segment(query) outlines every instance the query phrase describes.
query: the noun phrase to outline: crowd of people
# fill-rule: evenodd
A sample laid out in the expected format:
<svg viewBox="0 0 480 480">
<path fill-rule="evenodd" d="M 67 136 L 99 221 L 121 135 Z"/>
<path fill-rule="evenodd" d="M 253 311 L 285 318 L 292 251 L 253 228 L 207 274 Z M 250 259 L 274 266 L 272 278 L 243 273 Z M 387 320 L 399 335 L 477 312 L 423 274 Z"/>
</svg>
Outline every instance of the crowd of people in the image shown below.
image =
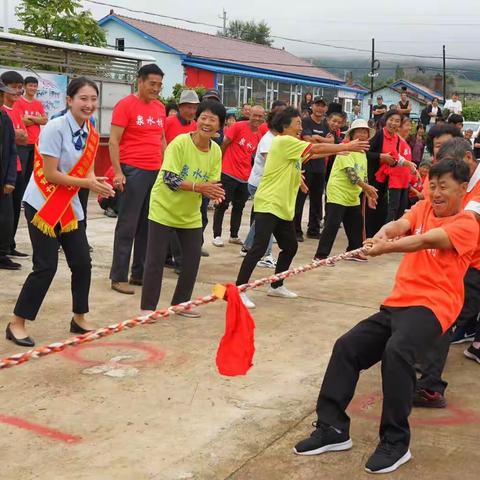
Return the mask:
<svg viewBox="0 0 480 480">
<path fill-rule="evenodd" d="M 91 248 L 87 239 L 86 200 L 92 190 L 107 215 L 116 219 L 110 276 L 112 291 L 133 296 L 136 286 L 142 287 L 139 309 L 144 316 L 158 309 L 165 266 L 174 267 L 179 275 L 171 306 L 191 300 L 202 256 L 210 256 L 204 241 L 209 206 L 213 208 L 213 247 L 221 248 L 230 243 L 240 250 L 236 286 L 248 282 L 256 266 L 282 272 L 289 268 L 303 239 L 303 212 L 307 196 L 309 210 L 305 236 L 319 241 L 311 256 L 315 261 L 329 257 L 343 223 L 352 261 L 367 262 L 369 257 L 395 252 L 404 252 L 392 293 L 382 303 L 380 310 L 345 334 L 335 344 L 318 399 L 315 432 L 295 446 L 296 454 L 309 455 L 351 448 L 350 420 L 345 411 L 353 395 L 360 372 L 381 361 L 384 399 L 379 445 L 365 466 L 370 473 L 391 472 L 411 458 L 408 418 L 412 405 L 444 409 L 446 382 L 442 377 L 450 343 L 471 342 L 464 355 L 480 364 L 480 264 L 479 255 L 480 173 L 474 151 L 480 143 L 463 134 L 462 106 L 455 94 L 442 110 L 435 98 L 426 108 L 418 125 L 411 122 L 412 105 L 403 91 L 399 103 L 389 108 L 379 96 L 370 119 L 364 119 L 357 104 L 349 117 L 339 104 L 307 93 L 300 110 L 275 100 L 267 113 L 262 105 L 243 105 L 240 118 L 226 110 L 216 89 L 207 90 L 200 100 L 195 90 L 183 90 L 177 103 L 165 106 L 159 99 L 164 75 L 158 64 L 149 64 L 139 69 L 136 92 L 120 100 L 113 109 L 109 146 L 111 167 L 104 176 L 95 176 L 94 163 L 100 138 L 93 121 L 99 93 L 96 83 L 84 77 L 72 79 L 67 88 L 67 109 L 49 121 L 41 103 L 35 97 L 38 81 L 14 71 L 2 73 L 0 85 L 0 269 L 17 270 L 22 266 L 13 259 L 27 256 L 16 249 L 15 234 L 23 206 L 32 248 L 33 270 L 25 280 L 6 331 L 6 338 L 18 345 L 31 348 L 35 343 L 26 330 L 27 321 L 35 321 L 57 269 L 59 250 L 63 250 L 71 273 L 72 309 L 70 332 L 84 335 L 94 328 L 87 318 L 91 272 Z M 272 283 L 266 295 L 290 299 L 298 297 L 280 281 Z M 240 227 L 248 199 L 253 199 L 249 232 L 244 242 L 240 236 Z M 222 237 L 224 217 L 231 204 L 228 242 Z M 190 318 L 201 317 L 195 308 L 177 313 Z M 244 292 L 241 301 L 250 310 L 256 306 Z M 278 260 L 272 255 L 272 243 L 278 243 Z M 416 383 L 415 367 L 421 375 Z M 364 245 L 366 254 L 357 252 Z"/>
</svg>

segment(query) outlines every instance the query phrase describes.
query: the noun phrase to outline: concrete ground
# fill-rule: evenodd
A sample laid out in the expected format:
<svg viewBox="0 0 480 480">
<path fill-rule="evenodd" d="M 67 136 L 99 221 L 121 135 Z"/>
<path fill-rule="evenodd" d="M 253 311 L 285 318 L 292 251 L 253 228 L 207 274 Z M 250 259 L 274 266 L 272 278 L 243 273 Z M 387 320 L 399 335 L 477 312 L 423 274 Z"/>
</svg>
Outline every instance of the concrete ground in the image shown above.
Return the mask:
<svg viewBox="0 0 480 480">
<path fill-rule="evenodd" d="M 253 367 L 245 377 L 230 378 L 219 376 L 215 366 L 215 353 L 224 328 L 225 303 L 219 302 L 202 308 L 202 319 L 171 318 L 150 326 L 139 327 L 63 353 L 54 355 L 0 372 L 0 413 L 1 479 L 116 480 L 272 480 L 365 479 L 364 463 L 376 445 L 381 391 L 378 366 L 362 374 L 351 409 L 353 447 L 350 451 L 314 457 L 295 457 L 291 446 L 311 433 L 316 397 L 334 340 L 355 323 L 373 313 L 390 289 L 399 256 L 374 258 L 365 264 L 343 262 L 334 268 L 324 267 L 289 280 L 287 286 L 301 295 L 296 301 L 266 297 L 264 288 L 251 294 L 258 307 L 253 313 L 256 324 L 256 351 Z M 412 416 L 412 461 L 390 477 L 397 479 L 478 479 L 480 412 L 478 397 L 478 365 L 462 357 L 463 345 L 452 348 L 446 374 L 450 384 L 447 395 L 450 407 L 442 411 L 416 410 Z M 138 315 L 140 287 L 132 297 L 111 292 L 108 278 L 115 220 L 105 218 L 93 200 L 90 204 L 88 233 L 94 250 L 90 317 L 99 328 Z M 28 330 L 39 345 L 67 338 L 71 304 L 68 269 L 62 255 L 59 270 L 37 321 Z M 233 281 L 241 261 L 238 246 L 212 247 L 210 223 L 207 244 L 211 257 L 202 260 L 195 295 L 209 294 L 214 283 Z M 27 258 L 21 271 L 0 273 L 1 322 L 4 328 L 31 263 Z M 316 249 L 316 241 L 308 240 L 301 245 L 294 264 L 307 264 Z M 168 306 L 177 277 L 170 269 L 166 274 L 160 306 Z M 31 251 L 24 222 L 18 232 L 19 250 Z M 0 357 L 23 351 L 6 340 L 0 342 Z M 345 249 L 345 238 L 342 230 L 334 251 Z M 273 272 L 259 267 L 254 274 L 255 279 Z M 248 219 L 245 215 L 241 233 L 245 237 Z"/>
</svg>

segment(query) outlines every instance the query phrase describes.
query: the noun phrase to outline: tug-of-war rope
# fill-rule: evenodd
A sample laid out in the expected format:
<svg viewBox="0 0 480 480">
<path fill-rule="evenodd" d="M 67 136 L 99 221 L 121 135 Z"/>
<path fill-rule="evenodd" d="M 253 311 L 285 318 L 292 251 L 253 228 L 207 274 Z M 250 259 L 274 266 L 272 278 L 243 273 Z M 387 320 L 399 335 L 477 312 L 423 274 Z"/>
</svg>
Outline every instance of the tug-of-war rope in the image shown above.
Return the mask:
<svg viewBox="0 0 480 480">
<path fill-rule="evenodd" d="M 162 318 L 196 307 L 212 303 L 222 298 L 222 285 L 219 289 L 213 288 L 216 293 L 185 302 L 176 306 L 172 306 L 167 309 L 159 310 L 145 316 L 141 316 L 112 325 L 95 330 L 85 334 L 69 338 L 61 342 L 56 342 L 7 357 L 0 360 L 0 370 L 22 364 L 30 360 L 39 358 L 65 350 L 67 347 L 71 347 L 96 340 L 140 325 L 151 324 Z M 355 257 L 368 251 L 368 247 L 361 248 L 319 260 L 315 260 L 306 265 L 295 268 L 238 286 L 238 291 L 243 292 L 253 289 L 313 270 L 322 266 L 331 265 L 343 260 Z"/>
</svg>

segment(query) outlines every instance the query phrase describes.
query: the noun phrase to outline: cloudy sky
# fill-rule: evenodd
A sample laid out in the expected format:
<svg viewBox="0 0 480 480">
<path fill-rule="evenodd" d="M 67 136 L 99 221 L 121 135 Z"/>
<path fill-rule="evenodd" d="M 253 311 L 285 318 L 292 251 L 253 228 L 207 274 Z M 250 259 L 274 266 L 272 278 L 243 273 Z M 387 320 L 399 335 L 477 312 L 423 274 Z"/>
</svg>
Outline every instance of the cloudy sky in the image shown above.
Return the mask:
<svg viewBox="0 0 480 480">
<path fill-rule="evenodd" d="M 407 55 L 389 57 L 399 61 L 412 59 L 414 55 L 433 57 L 441 56 L 443 43 L 447 46 L 447 56 L 480 59 L 480 0 L 397 0 L 393 1 L 361 0 L 324 1 L 318 0 L 265 0 L 247 3 L 236 0 L 204 0 L 200 1 L 186 0 L 97 0 L 113 6 L 103 6 L 87 0 L 82 0 L 86 8 L 90 8 L 97 19 L 109 13 L 110 8 L 123 6 L 138 10 L 218 25 L 222 25 L 221 15 L 224 7 L 229 19 L 264 20 L 268 23 L 274 36 L 292 38 L 309 42 L 325 43 L 338 46 L 370 50 L 372 37 L 376 38 L 376 47 L 378 51 Z M 299 55 L 312 55 L 326 57 L 346 58 L 350 56 L 367 57 L 365 53 L 285 40 L 276 38 L 275 44 Z M 118 13 L 194 30 L 215 33 L 216 28 L 133 12 L 116 8 Z M 9 22 L 14 23 L 14 8 L 21 0 L 0 0 L 0 4 L 6 1 L 10 3 Z M 436 63 L 442 61 L 434 58 L 430 60 Z M 418 61 L 428 63 L 426 58 Z"/>
</svg>

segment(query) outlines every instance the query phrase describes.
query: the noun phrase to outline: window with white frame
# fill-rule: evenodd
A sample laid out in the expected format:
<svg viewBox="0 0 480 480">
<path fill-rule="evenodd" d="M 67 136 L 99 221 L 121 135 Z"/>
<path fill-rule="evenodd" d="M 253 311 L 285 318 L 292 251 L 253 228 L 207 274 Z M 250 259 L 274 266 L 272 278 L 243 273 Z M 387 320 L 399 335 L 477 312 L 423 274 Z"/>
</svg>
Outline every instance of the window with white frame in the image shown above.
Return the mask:
<svg viewBox="0 0 480 480">
<path fill-rule="evenodd" d="M 344 99 L 344 111 L 349 114 L 352 112 L 353 108 L 353 103 L 352 99 Z"/>
<path fill-rule="evenodd" d="M 249 103 L 252 98 L 253 84 L 253 79 L 248 77 L 239 77 L 240 79 L 239 96 L 239 106 L 240 106 L 246 103 Z"/>
<path fill-rule="evenodd" d="M 266 87 L 267 91 L 266 96 L 266 107 L 269 111 L 273 102 L 279 98 L 279 82 L 271 81 L 267 81 Z"/>
<path fill-rule="evenodd" d="M 217 89 L 219 93 L 222 104 L 224 101 L 224 75 L 222 74 L 217 74 Z"/>
<path fill-rule="evenodd" d="M 291 87 L 290 100 L 290 104 L 294 107 L 298 107 L 301 105 L 302 99 L 302 86 L 300 85 L 296 85 L 292 84 Z"/>
</svg>

